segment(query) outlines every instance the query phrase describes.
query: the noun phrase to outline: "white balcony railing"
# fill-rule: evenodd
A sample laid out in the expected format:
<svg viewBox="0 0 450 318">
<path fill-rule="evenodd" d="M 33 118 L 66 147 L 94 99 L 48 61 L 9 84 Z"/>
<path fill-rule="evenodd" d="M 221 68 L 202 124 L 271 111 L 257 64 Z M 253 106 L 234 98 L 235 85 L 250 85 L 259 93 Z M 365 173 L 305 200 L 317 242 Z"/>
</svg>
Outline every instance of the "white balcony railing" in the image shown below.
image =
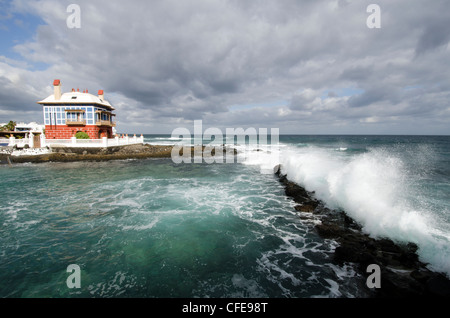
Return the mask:
<svg viewBox="0 0 450 318">
<path fill-rule="evenodd" d="M 104 137 L 101 139 L 76 139 L 74 136 L 70 139 L 47 139 L 41 134 L 40 143 L 41 148 L 56 146 L 71 147 L 107 147 L 127 145 L 138 144 L 144 144 L 144 138 L 142 134 L 139 138 L 135 135 L 132 137 L 125 136 L 121 137 L 109 138 Z M 17 139 L 13 137 L 7 139 L 9 142 L 8 146 L 14 146 L 16 145 L 22 149 L 25 145 L 29 145 L 31 149 L 34 147 L 33 138 Z"/>
<path fill-rule="evenodd" d="M 96 125 L 99 126 L 115 127 L 116 126 L 115 122 L 110 121 L 106 120 L 98 120 L 97 122 L 96 120 Z"/>
<path fill-rule="evenodd" d="M 54 146 L 77 147 L 106 147 L 127 145 L 136 144 L 144 144 L 144 138 L 141 134 L 140 138 L 135 136 L 131 137 L 126 136 L 122 137 L 108 138 L 104 137 L 101 139 L 76 139 L 74 136 L 70 139 L 45 139 L 45 144 L 41 147 L 50 146 L 48 147 Z"/>
<path fill-rule="evenodd" d="M 85 126 L 86 124 L 86 120 L 66 120 L 66 125 L 71 126 Z"/>
</svg>

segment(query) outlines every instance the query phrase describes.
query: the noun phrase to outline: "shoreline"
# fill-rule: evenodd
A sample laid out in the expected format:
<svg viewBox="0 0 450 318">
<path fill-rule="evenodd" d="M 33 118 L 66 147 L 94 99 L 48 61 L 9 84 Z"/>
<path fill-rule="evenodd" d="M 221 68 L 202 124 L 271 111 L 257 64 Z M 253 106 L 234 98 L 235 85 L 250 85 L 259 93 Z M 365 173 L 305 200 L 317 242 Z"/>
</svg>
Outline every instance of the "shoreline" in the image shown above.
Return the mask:
<svg viewBox="0 0 450 318">
<path fill-rule="evenodd" d="M 363 232 L 362 227 L 343 211 L 332 210 L 326 207 L 324 203 L 314 197 L 314 193 L 307 191 L 297 184 L 288 180 L 286 175 L 281 174 L 281 166 L 277 165 L 273 170 L 280 183 L 284 186 L 286 195 L 294 200 L 296 204 L 295 209 L 301 218 L 318 218 L 321 222 L 313 227 L 320 237 L 334 240 L 339 244 L 332 256 L 332 260 L 337 264 L 352 263 L 360 275 L 366 279 L 374 272 L 367 270 L 369 265 L 374 264 L 380 266 L 380 288 L 371 288 L 364 286 L 372 298 L 389 298 L 424 297 L 431 298 L 450 297 L 450 279 L 443 273 L 435 272 L 427 268 L 427 264 L 420 261 L 417 252 L 418 246 L 413 243 L 397 243 L 388 238 L 373 238 Z"/>
<path fill-rule="evenodd" d="M 0 153 L 0 164 L 7 164 L 11 166 L 17 163 L 34 163 L 55 162 L 100 161 L 123 160 L 130 159 L 165 158 L 167 159 L 172 158 L 172 151 L 175 145 L 161 145 L 139 144 L 128 145 L 107 147 L 74 147 L 54 146 L 50 148 L 48 153 L 29 155 L 23 155 L 15 156 L 9 153 Z M 197 152 L 198 151 L 194 146 L 190 146 L 191 157 L 200 156 L 207 158 L 215 155 L 215 149 L 209 153 Z M 179 150 L 180 158 L 183 154 L 183 146 Z M 225 155 L 229 149 L 223 147 L 223 154 Z M 238 150 L 232 148 L 231 148 L 235 156 Z M 205 146 L 203 146 L 202 150 L 205 150 Z"/>
<path fill-rule="evenodd" d="M 163 158 L 170 158 L 173 146 L 154 145 L 144 144 L 135 144 L 133 145 L 118 146 L 105 148 L 81 147 L 52 147 L 50 152 L 42 154 L 14 156 L 9 154 L 0 154 L 0 164 L 9 164 L 8 158 L 12 165 L 16 163 L 33 163 L 56 162 L 96 161 L 124 160 L 129 159 Z"/>
</svg>

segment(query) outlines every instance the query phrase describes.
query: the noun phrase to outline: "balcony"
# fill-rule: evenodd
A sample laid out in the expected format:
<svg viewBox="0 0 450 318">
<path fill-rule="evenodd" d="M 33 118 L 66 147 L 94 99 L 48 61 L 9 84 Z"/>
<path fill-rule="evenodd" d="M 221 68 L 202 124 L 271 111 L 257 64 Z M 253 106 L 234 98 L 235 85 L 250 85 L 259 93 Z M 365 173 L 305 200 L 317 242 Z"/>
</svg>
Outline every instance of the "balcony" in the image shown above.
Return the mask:
<svg viewBox="0 0 450 318">
<path fill-rule="evenodd" d="M 98 126 L 115 127 L 117 123 L 106 120 L 98 120 L 97 122 L 96 120 L 96 125 Z"/>
<path fill-rule="evenodd" d="M 66 125 L 71 126 L 85 126 L 86 124 L 86 120 L 75 120 L 77 121 L 70 120 L 66 120 Z"/>
</svg>

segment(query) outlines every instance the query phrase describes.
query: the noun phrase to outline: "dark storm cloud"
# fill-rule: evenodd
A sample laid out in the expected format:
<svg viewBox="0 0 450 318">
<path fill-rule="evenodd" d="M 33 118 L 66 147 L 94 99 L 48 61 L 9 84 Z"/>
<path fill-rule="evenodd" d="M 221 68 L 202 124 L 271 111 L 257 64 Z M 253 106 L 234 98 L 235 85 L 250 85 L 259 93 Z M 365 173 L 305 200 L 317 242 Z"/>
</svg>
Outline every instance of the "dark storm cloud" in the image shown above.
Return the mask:
<svg viewBox="0 0 450 318">
<path fill-rule="evenodd" d="M 401 101 L 401 99 L 397 90 L 397 89 L 390 86 L 375 86 L 371 87 L 360 95 L 354 95 L 349 99 L 348 104 L 351 107 L 362 107 L 370 105 L 375 103 L 382 102 L 386 102 L 392 105 L 394 105 Z"/>
<path fill-rule="evenodd" d="M 345 68 L 340 76 L 341 80 L 347 81 L 354 82 L 358 83 L 363 82 L 370 78 L 370 77 L 373 73 L 373 67 L 369 65 L 368 66 L 360 67 L 361 66 L 350 67 L 346 69 Z"/>
<path fill-rule="evenodd" d="M 29 100 L 35 96 L 28 94 L 28 87 L 25 85 L 21 85 L 13 82 L 7 78 L 3 77 L 0 77 L 0 109 L 3 110 L 17 111 L 21 110 L 26 111 L 32 111 L 37 110 L 36 103 L 30 103 Z"/>
<path fill-rule="evenodd" d="M 435 20 L 429 21 L 429 25 L 426 25 L 418 41 L 416 49 L 416 54 L 419 55 L 423 54 L 429 50 L 432 50 L 441 47 L 445 46 L 449 43 L 450 39 L 450 21 L 447 16 L 443 18 L 439 17 Z"/>
</svg>

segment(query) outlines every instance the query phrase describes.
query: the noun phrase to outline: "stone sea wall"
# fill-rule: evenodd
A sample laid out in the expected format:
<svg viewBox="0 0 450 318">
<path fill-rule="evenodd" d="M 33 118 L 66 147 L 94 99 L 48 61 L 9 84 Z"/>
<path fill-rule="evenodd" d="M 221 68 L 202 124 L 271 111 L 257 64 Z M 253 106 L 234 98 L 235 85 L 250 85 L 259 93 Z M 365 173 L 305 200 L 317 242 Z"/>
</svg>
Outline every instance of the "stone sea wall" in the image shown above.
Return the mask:
<svg viewBox="0 0 450 318">
<path fill-rule="evenodd" d="M 37 155 L 26 155 L 16 156 L 9 154 L 0 154 L 0 162 L 4 164 L 7 163 L 9 164 L 31 162 L 31 163 L 54 162 L 92 161 L 102 161 L 113 160 L 134 159 L 157 158 L 170 158 L 171 156 L 172 146 L 160 146 L 144 144 L 136 144 L 134 145 L 121 146 L 104 148 L 93 148 L 89 147 L 83 148 L 59 147 L 52 147 L 51 152 Z"/>
<path fill-rule="evenodd" d="M 25 152 L 18 156 L 14 155 L 12 147 L 2 147 L 4 151 L 0 151 L 0 164 L 29 163 L 56 162 L 91 161 L 102 161 L 115 160 L 134 159 L 157 158 L 171 158 L 174 146 L 166 145 L 132 144 L 134 145 L 103 147 L 75 147 L 53 146 L 48 150 L 48 153 L 29 155 Z M 203 151 L 195 152 L 199 150 L 192 147 L 179 147 L 179 156 L 183 156 L 183 151 L 190 148 L 191 158 L 195 156 L 202 156 L 205 158 L 215 156 L 215 149 L 209 151 L 202 147 Z M 230 149 L 222 147 L 224 156 Z M 231 149 L 232 153 L 237 154 L 236 149 Z"/>
</svg>

